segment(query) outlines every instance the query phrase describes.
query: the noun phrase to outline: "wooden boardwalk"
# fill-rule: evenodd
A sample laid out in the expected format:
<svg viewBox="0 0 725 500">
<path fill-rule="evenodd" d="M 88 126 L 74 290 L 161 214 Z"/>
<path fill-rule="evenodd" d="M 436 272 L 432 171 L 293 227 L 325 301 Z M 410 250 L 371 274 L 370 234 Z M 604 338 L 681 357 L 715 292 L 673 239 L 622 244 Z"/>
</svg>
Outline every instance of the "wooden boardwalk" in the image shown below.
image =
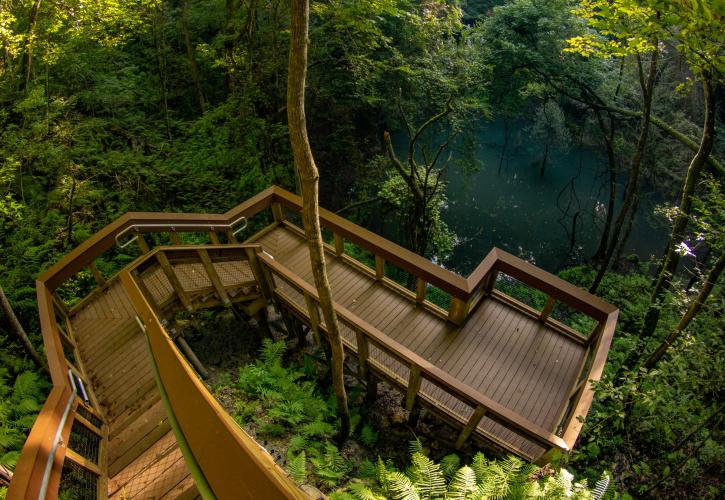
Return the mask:
<svg viewBox="0 0 725 500">
<path fill-rule="evenodd" d="M 561 416 L 585 355 L 584 346 L 495 298 L 482 301 L 463 326 L 458 327 L 429 311 L 340 258 L 327 253 L 329 277 L 335 301 L 403 345 L 464 383 L 552 433 Z M 279 262 L 310 283 L 312 279 L 308 250 L 302 237 L 290 228 L 279 226 L 256 241 Z M 534 456 L 544 449 L 485 417 L 478 426 L 479 430 L 510 444 L 525 453 Z M 474 410 L 431 384 L 424 381 L 421 391 L 467 420 Z M 371 355 L 407 383 L 409 369 L 372 346 Z M 303 308 L 305 298 L 281 281 L 279 286 Z M 342 331 L 349 343 L 354 343 L 354 333 L 348 329 Z"/>
</svg>

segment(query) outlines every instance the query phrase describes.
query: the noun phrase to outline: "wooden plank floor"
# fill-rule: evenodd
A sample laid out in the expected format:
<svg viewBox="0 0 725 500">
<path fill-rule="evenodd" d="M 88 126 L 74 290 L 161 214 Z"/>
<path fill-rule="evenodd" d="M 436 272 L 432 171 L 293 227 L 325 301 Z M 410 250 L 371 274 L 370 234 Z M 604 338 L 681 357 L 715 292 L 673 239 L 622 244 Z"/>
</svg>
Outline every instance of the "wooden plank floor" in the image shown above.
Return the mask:
<svg viewBox="0 0 725 500">
<path fill-rule="evenodd" d="M 132 306 L 120 282 L 116 280 L 71 318 L 71 323 L 88 377 L 109 425 L 108 465 L 109 485 L 108 493 L 111 498 L 139 499 L 156 498 L 196 498 L 198 494 L 169 425 L 166 412 L 160 398 L 147 349 L 146 339 L 137 324 Z"/>
<path fill-rule="evenodd" d="M 478 391 L 544 428 L 553 432 L 585 354 L 584 347 L 532 318 L 495 299 L 483 300 L 462 327 L 457 327 L 425 309 L 416 306 L 415 302 L 390 289 L 361 271 L 328 253 L 328 271 L 334 299 L 355 314 L 437 366 Z M 308 251 L 302 238 L 292 230 L 280 226 L 256 241 L 278 261 L 311 284 L 312 280 Z M 535 455 L 543 450 L 539 446 L 504 428 L 488 418 L 484 418 L 477 429 L 512 445 L 527 454 Z M 464 418 L 468 418 L 474 409 L 425 380 L 421 390 Z M 402 379 L 407 380 L 407 368 L 371 345 L 371 355 Z M 278 284 L 300 305 L 304 305 L 303 297 L 278 280 Z M 343 336 L 354 345 L 354 333 L 343 328 Z"/>
</svg>

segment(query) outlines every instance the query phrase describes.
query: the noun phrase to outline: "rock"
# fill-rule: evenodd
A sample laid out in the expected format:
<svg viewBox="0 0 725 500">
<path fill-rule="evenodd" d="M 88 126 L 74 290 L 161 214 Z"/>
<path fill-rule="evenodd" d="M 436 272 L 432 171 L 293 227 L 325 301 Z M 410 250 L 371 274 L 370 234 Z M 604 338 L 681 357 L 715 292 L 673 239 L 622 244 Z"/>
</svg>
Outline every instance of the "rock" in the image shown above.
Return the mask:
<svg viewBox="0 0 725 500">
<path fill-rule="evenodd" d="M 417 428 L 420 434 L 429 435 L 430 435 L 431 431 L 430 427 L 425 423 L 423 422 L 419 422 Z"/>
<path fill-rule="evenodd" d="M 407 411 L 401 408 L 394 408 L 391 413 L 390 418 L 391 422 L 395 424 L 402 424 L 406 422 L 408 418 Z"/>
<path fill-rule="evenodd" d="M 323 500 L 327 498 L 322 492 L 313 486 L 308 484 L 300 486 L 302 490 L 310 496 L 308 497 L 318 500 Z"/>
</svg>

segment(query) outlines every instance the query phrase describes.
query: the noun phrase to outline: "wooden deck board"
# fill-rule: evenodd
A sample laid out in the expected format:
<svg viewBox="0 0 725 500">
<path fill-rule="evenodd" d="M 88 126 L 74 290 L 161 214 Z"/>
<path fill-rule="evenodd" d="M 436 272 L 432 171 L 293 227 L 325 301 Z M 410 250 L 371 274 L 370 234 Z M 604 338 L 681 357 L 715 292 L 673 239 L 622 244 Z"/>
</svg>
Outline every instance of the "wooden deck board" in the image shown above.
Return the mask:
<svg viewBox="0 0 725 500">
<path fill-rule="evenodd" d="M 584 349 L 581 345 L 559 334 L 536 320 L 497 300 L 488 299 L 479 304 L 462 327 L 458 327 L 421 308 L 412 301 L 328 252 L 331 285 L 334 299 L 361 318 L 463 382 L 545 428 L 552 430 L 559 410 L 567 396 L 571 380 L 576 374 Z M 303 239 L 290 230 L 280 227 L 264 235 L 258 242 L 278 261 L 310 283 L 309 257 Z M 537 446 L 485 418 L 480 427 L 499 433 L 502 439 L 510 439 L 522 450 L 532 450 Z M 441 390 L 429 388 L 443 399 L 442 403 L 467 414 L 464 404 Z M 386 355 L 373 349 L 370 354 L 394 371 L 400 371 Z M 349 277 L 351 273 L 359 275 L 357 279 Z M 346 273 L 341 267 L 349 269 Z"/>
</svg>

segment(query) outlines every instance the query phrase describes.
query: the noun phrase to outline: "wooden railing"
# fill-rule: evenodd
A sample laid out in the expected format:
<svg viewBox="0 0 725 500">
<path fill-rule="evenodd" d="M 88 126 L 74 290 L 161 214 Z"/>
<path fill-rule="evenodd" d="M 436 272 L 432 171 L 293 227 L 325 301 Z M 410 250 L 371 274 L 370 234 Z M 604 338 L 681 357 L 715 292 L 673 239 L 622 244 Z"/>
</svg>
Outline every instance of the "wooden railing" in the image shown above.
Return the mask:
<svg viewBox="0 0 725 500">
<path fill-rule="evenodd" d="M 202 493 L 205 489 L 218 498 L 308 498 L 275 463 L 269 454 L 237 425 L 199 379 L 189 363 L 176 347 L 130 272 L 131 268 L 121 272 L 120 278 L 137 314 L 144 326 L 152 359 L 156 369 L 160 389 L 179 444 L 197 485 Z M 260 247 L 234 245 L 230 248 L 208 247 L 196 247 L 190 255 L 207 255 L 213 252 L 239 260 L 254 259 Z M 218 282 L 212 278 L 215 273 L 211 267 L 209 278 Z M 204 263 L 204 259 L 200 257 L 196 262 Z M 179 252 L 190 253 L 186 248 Z M 175 249 L 164 249 L 166 253 Z"/>
<path fill-rule="evenodd" d="M 505 273 L 547 294 L 551 298 L 540 312 L 510 301 L 524 312 L 539 315 L 540 320 L 586 345 L 588 353 L 586 366 L 582 366 L 582 376 L 572 389 L 568 406 L 562 417 L 562 438 L 567 449 L 572 447 L 581 427 L 580 417 L 585 417 L 594 396 L 589 381 L 600 378 L 615 328 L 618 312 L 616 308 L 564 281 L 498 249 L 493 249 L 468 278 L 464 278 L 425 259 L 326 210 L 320 209 L 321 226 L 333 233 L 333 245 L 327 249 L 365 270 L 385 284 L 406 293 L 385 275 L 386 261 L 415 277 L 415 291 L 409 293 L 412 299 L 456 324 L 462 324 L 480 299 L 488 295 L 507 299 L 495 289 L 497 273 Z M 41 329 L 53 384 L 53 388 L 24 446 L 9 493 L 9 498 L 34 498 L 39 490 L 47 462 L 52 464 L 48 492 L 56 491 L 65 454 L 65 447 L 56 447 L 52 457 L 50 444 L 56 434 L 66 441 L 73 418 L 59 429 L 64 405 L 72 390 L 66 373 L 69 368 L 55 315 L 67 313 L 66 308 L 55 292 L 59 287 L 85 269 L 92 275 L 100 291 L 107 286 L 109 279 L 101 274 L 95 264 L 96 259 L 115 247 L 117 236 L 125 234 L 133 234 L 142 253 L 151 250 L 143 235 L 149 233 L 167 233 L 173 245 L 180 243 L 179 232 L 207 233 L 211 244 L 221 243 L 220 234 L 229 243 L 236 243 L 231 225 L 242 217 L 251 218 L 270 207 L 276 224 L 284 224 L 284 209 L 299 213 L 302 206 L 300 197 L 277 187 L 270 187 L 223 214 L 127 213 L 103 228 L 73 250 L 40 276 L 36 282 Z M 593 318 L 598 323 L 593 333 L 586 337 L 548 317 L 557 300 Z M 345 255 L 345 240 L 373 253 L 375 261 L 374 270 Z M 450 304 L 444 312 L 425 297 L 430 285 L 450 295 Z M 536 442 L 565 448 L 545 432 L 534 432 Z M 440 382 L 433 371 L 429 373 L 419 366 L 421 374 L 425 373 L 433 383 Z M 507 416 L 493 405 L 490 414 L 502 419 Z M 71 314 L 91 298 L 93 293 L 68 313 Z M 483 416 L 477 401 L 474 416 Z M 508 425 L 517 428 L 516 419 L 509 418 Z M 406 361 L 411 367 L 416 361 L 411 357 Z M 82 365 L 75 369 L 82 378 Z M 369 340 L 376 336 L 370 331 Z"/>
</svg>

